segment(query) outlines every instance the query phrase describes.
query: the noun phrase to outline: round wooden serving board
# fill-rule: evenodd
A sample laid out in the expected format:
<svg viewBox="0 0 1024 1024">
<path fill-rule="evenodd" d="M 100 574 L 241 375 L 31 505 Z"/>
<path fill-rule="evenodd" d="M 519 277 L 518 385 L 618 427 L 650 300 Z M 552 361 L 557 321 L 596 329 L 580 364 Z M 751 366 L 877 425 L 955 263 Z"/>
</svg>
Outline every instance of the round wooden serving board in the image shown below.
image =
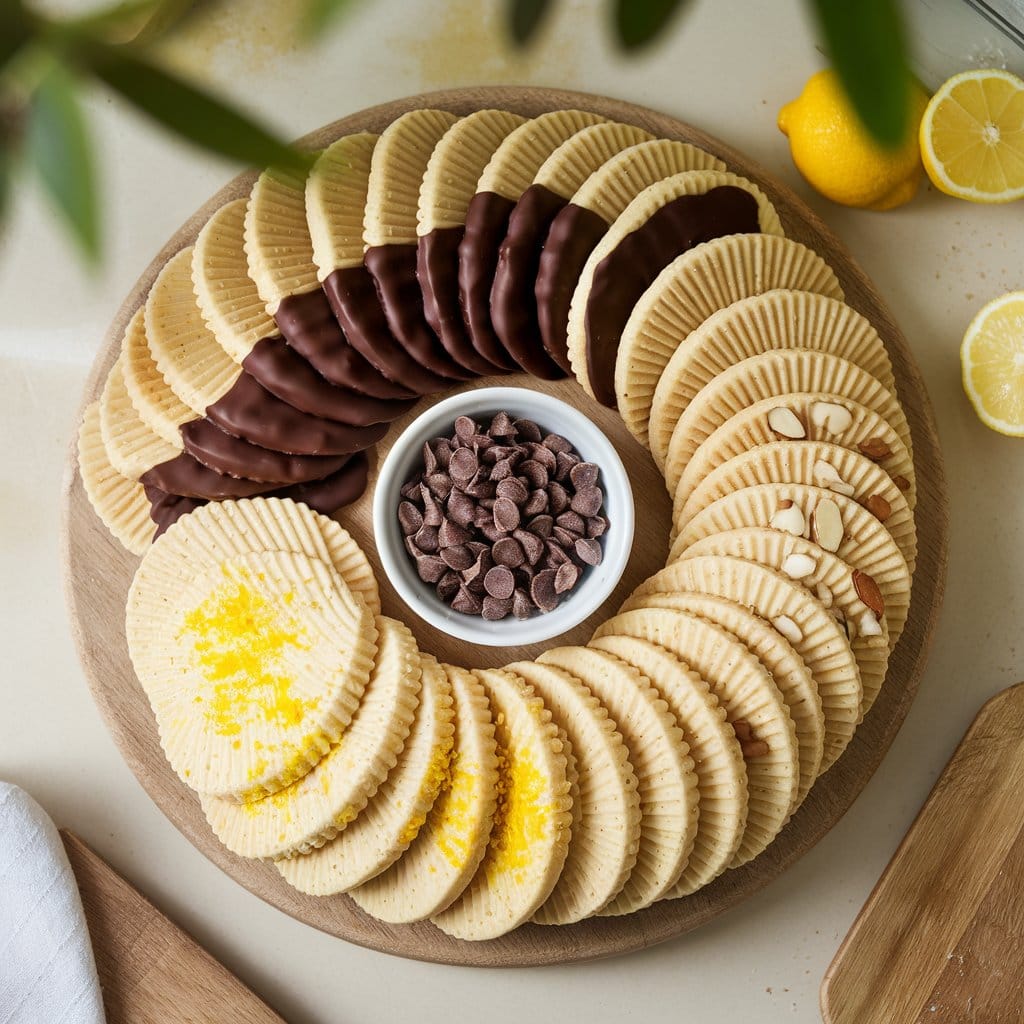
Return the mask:
<svg viewBox="0 0 1024 1024">
<path fill-rule="evenodd" d="M 76 641 L 93 694 L 128 764 L 157 805 L 197 848 L 251 892 L 302 921 L 352 942 L 401 956 L 452 964 L 491 966 L 538 965 L 592 959 L 638 949 L 680 934 L 710 920 L 769 883 L 830 830 L 870 778 L 901 725 L 917 688 L 943 593 L 947 553 L 947 498 L 940 450 L 925 387 L 906 342 L 873 287 L 836 238 L 795 195 L 738 152 L 685 123 L 642 107 L 606 98 L 552 89 L 500 87 L 452 90 L 410 97 L 354 114 L 307 136 L 303 144 L 322 148 L 343 134 L 364 130 L 379 131 L 400 114 L 417 107 L 445 108 L 461 115 L 485 107 L 505 108 L 529 116 L 560 108 L 582 108 L 705 148 L 723 158 L 732 170 L 759 183 L 776 206 L 787 234 L 817 250 L 836 270 L 849 303 L 869 318 L 886 341 L 913 436 L 918 487 L 917 521 L 919 553 L 909 620 L 891 660 L 886 686 L 844 756 L 818 783 L 782 834 L 760 857 L 686 899 L 659 903 L 632 916 L 594 919 L 566 927 L 525 926 L 498 940 L 472 944 L 450 938 L 429 924 L 389 927 L 365 916 L 345 897 L 313 898 L 291 889 L 270 864 L 244 860 L 228 852 L 210 832 L 195 795 L 172 773 L 159 747 L 154 719 L 127 657 L 123 626 L 125 596 L 137 562 L 108 534 L 89 506 L 71 452 L 65 490 L 64 554 L 69 605 Z M 629 466 L 639 513 L 634 552 L 619 587 L 595 616 L 561 640 L 582 643 L 640 581 L 661 567 L 666 556 L 670 503 L 653 461 L 628 433 L 614 413 L 593 403 L 573 381 L 550 384 L 515 376 L 507 383 L 548 391 L 581 406 L 605 431 Z M 210 214 L 225 202 L 248 194 L 255 174 L 238 176 L 186 222 L 149 265 L 114 318 L 86 390 L 86 400 L 95 398 L 119 347 L 125 327 L 167 259 L 192 242 Z M 456 664 L 484 667 L 537 656 L 541 648 L 478 649 L 432 630 L 399 602 L 383 574 L 380 579 L 385 612 L 407 621 L 425 650 Z M 339 517 L 376 563 L 370 521 L 372 481 L 366 496 Z M 406 423 L 398 420 L 388 437 L 395 437 Z"/>
</svg>

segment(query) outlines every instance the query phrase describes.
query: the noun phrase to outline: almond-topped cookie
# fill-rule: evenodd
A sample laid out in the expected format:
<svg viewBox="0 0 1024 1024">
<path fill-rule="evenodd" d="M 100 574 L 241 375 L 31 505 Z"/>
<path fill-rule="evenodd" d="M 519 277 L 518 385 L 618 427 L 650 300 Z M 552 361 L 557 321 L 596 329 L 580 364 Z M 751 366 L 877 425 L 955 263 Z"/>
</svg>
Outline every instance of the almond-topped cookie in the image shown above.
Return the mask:
<svg viewBox="0 0 1024 1024">
<path fill-rule="evenodd" d="M 777 289 L 796 289 L 842 300 L 843 294 L 833 271 L 820 256 L 794 240 L 778 235 L 753 233 L 730 235 L 708 241 L 680 255 L 665 267 L 633 308 L 620 339 L 615 367 L 616 404 L 626 426 L 641 443 L 649 447 L 648 426 L 653 398 L 659 382 L 677 348 L 689 345 L 690 335 L 714 314 L 739 300 Z"/>
<path fill-rule="evenodd" d="M 786 439 L 828 442 L 858 451 L 881 466 L 903 492 L 912 512 L 916 505 L 916 483 L 912 459 L 905 445 L 892 426 L 876 412 L 853 400 L 836 395 L 818 392 L 770 396 L 736 413 L 723 423 L 700 445 L 687 465 L 676 490 L 676 497 L 687 496 L 716 468 L 733 457 L 760 445 Z"/>
</svg>

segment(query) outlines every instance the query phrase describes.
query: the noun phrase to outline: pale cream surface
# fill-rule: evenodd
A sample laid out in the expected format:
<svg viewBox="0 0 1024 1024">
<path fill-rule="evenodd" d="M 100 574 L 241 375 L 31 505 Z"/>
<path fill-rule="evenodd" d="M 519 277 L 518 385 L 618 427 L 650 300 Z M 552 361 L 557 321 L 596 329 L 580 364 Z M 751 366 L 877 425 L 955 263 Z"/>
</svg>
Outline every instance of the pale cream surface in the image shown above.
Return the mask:
<svg viewBox="0 0 1024 1024">
<path fill-rule="evenodd" d="M 59 823 L 79 833 L 294 1024 L 470 1020 L 484 1007 L 492 1024 L 529 1020 L 817 1022 L 819 980 L 847 929 L 979 705 L 996 691 L 1024 678 L 1024 441 L 1001 438 L 981 427 L 960 389 L 958 344 L 970 317 L 987 299 L 1024 285 L 1021 209 L 971 207 L 924 189 L 910 207 L 884 215 L 841 209 L 814 195 L 794 170 L 774 115 L 822 62 L 799 1 L 708 0 L 693 5 L 666 41 L 635 62 L 619 56 L 606 38 L 603 4 L 564 0 L 543 41 L 527 56 L 512 57 L 498 44 L 499 16 L 477 13 L 477 0 L 384 0 L 366 5 L 310 52 L 300 52 L 280 27 L 289 3 L 249 2 L 248 27 L 233 38 L 226 14 L 175 47 L 174 60 L 189 71 L 199 70 L 292 136 L 361 107 L 433 87 L 508 82 L 580 88 L 657 107 L 716 133 L 793 186 L 845 241 L 889 302 L 920 362 L 936 412 L 951 487 L 952 549 L 946 604 L 919 697 L 883 765 L 849 813 L 817 847 L 758 896 L 696 933 L 638 954 L 593 965 L 507 973 L 406 962 L 351 946 L 299 924 L 245 892 L 196 852 L 151 803 L 122 760 L 89 696 L 70 638 L 59 578 L 59 484 L 88 368 L 113 313 L 141 269 L 183 220 L 235 171 L 170 139 L 98 91 L 87 104 L 103 166 L 107 260 L 95 278 L 83 273 L 35 189 L 23 193 L 0 247 L 0 433 L 5 442 L 0 479 L 0 638 L 3 650 L 0 777 L 27 787 Z M 219 11 L 241 10 L 243 0 L 228 0 Z"/>
</svg>

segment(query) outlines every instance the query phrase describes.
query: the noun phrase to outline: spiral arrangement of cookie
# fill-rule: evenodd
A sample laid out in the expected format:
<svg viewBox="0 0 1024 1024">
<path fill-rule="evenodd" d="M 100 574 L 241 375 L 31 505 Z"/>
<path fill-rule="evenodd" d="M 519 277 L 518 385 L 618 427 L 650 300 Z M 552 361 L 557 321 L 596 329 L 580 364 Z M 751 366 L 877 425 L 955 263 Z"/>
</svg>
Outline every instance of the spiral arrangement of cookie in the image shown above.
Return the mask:
<svg viewBox="0 0 1024 1024">
<path fill-rule="evenodd" d="M 412 110 L 380 133 L 344 136 L 319 155 L 306 178 L 269 169 L 248 196 L 216 211 L 192 245 L 169 260 L 130 325 L 99 401 L 87 407 L 79 437 L 81 477 L 95 510 L 114 535 L 142 559 L 129 596 L 125 633 L 171 766 L 199 795 L 213 831 L 236 855 L 271 859 L 288 883 L 317 896 L 347 892 L 364 911 L 395 924 L 429 919 L 457 938 L 490 939 L 530 921 L 550 925 L 633 911 L 690 893 L 762 852 L 846 746 L 877 695 L 908 611 L 916 547 L 912 445 L 885 345 L 817 254 L 788 238 L 765 193 L 702 150 L 577 110 L 529 118 L 491 109 L 460 117 L 438 110 Z M 652 453 L 674 501 L 672 545 L 665 568 L 643 583 L 585 647 L 561 647 L 496 671 L 456 668 L 421 652 L 408 626 L 383 614 L 370 562 L 333 515 L 361 494 L 371 474 L 370 450 L 416 401 L 477 376 L 521 371 L 549 380 L 571 374 L 592 398 L 617 409 L 630 432 Z"/>
</svg>

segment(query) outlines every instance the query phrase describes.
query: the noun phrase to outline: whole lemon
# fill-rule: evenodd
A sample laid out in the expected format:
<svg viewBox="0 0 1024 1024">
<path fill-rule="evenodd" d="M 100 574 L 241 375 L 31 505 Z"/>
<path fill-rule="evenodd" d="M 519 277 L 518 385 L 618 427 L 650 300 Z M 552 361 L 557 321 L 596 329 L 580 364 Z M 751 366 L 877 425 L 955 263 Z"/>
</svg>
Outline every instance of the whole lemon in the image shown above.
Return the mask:
<svg viewBox="0 0 1024 1024">
<path fill-rule="evenodd" d="M 778 128 L 789 138 L 792 158 L 798 169 L 812 187 L 831 200 L 844 205 L 875 210 L 886 210 L 907 203 L 914 195 L 924 174 L 917 137 L 917 130 L 928 101 L 928 94 L 915 81 L 911 94 L 911 114 L 906 143 L 891 151 L 877 144 L 863 128 L 832 70 L 822 70 L 808 79 L 800 96 L 782 108 L 778 116 Z"/>
</svg>

